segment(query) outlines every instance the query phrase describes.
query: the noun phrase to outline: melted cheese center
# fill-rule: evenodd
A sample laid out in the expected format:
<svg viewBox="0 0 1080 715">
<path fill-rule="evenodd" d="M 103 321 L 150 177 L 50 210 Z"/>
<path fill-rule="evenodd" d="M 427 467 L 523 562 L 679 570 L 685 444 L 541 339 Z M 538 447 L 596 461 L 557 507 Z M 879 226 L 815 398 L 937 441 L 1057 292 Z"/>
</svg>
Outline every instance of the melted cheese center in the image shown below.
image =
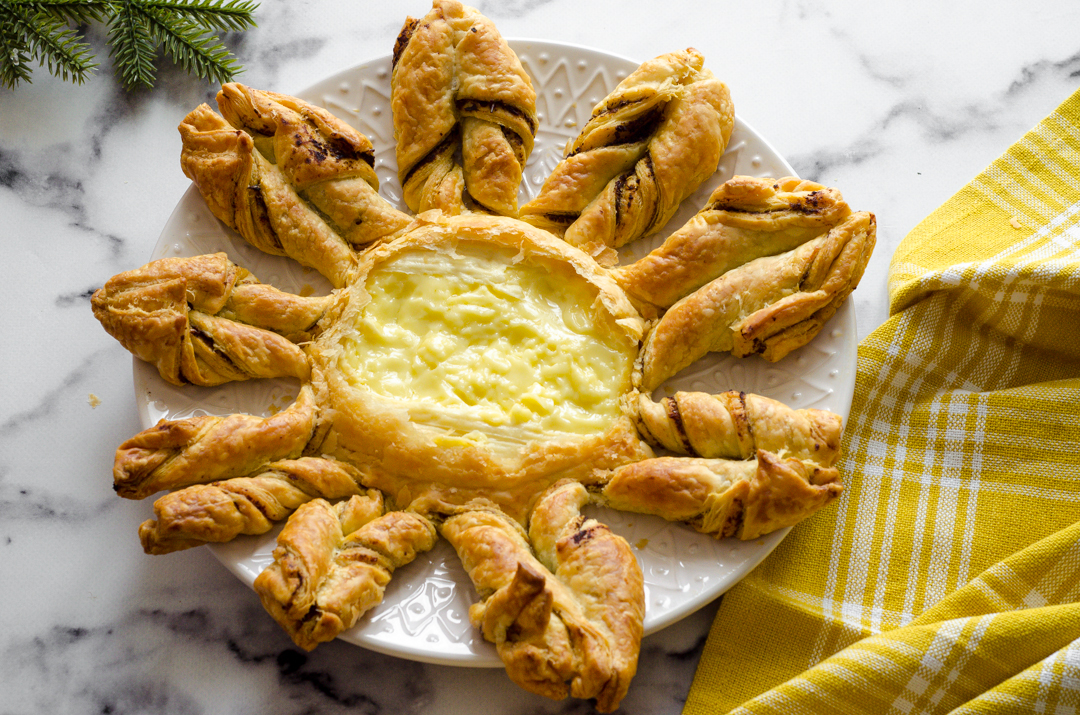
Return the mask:
<svg viewBox="0 0 1080 715">
<path fill-rule="evenodd" d="M 552 433 L 595 434 L 609 427 L 620 414 L 619 397 L 628 390 L 635 346 L 597 302 L 597 289 L 566 265 L 552 261 L 515 262 L 513 255 L 487 245 L 471 246 L 461 244 L 455 252 L 416 249 L 401 254 L 374 268 L 365 285 L 371 299 L 357 319 L 355 332 L 345 342 L 341 366 L 352 385 L 407 404 L 412 422 L 438 427 L 471 440 L 492 438 L 512 442 L 541 438 Z"/>
</svg>

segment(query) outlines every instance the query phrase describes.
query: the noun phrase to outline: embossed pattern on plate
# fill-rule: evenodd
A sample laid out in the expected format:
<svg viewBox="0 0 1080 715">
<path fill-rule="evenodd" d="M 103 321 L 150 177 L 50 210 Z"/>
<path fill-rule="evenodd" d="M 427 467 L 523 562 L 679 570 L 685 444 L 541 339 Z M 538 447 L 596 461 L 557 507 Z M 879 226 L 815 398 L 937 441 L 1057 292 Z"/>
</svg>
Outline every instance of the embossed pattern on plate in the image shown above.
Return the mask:
<svg viewBox="0 0 1080 715">
<path fill-rule="evenodd" d="M 425 662 L 482 667 L 501 667 L 496 651 L 469 625 L 468 606 L 476 596 L 451 547 L 443 542 L 394 575 L 382 602 L 341 638 L 380 652 Z M 712 601 L 753 569 L 785 537 L 786 529 L 753 541 L 717 540 L 657 518 L 596 508 L 591 512 L 628 540 L 642 564 L 646 586 L 646 634 L 657 631 Z M 794 407 L 830 409 L 846 419 L 854 388 L 856 338 L 854 313 L 849 300 L 813 342 L 776 364 L 713 354 L 661 386 L 658 395 L 681 389 L 717 392 L 734 388 L 773 397 Z M 590 49 L 545 41 L 511 40 L 536 88 L 540 126 L 521 190 L 521 202 L 533 197 L 561 156 L 565 144 L 585 124 L 593 107 L 638 65 L 632 61 Z M 323 295 L 330 287 L 320 275 L 283 258 L 262 254 L 214 219 L 193 186 L 184 196 L 164 228 L 151 258 L 194 255 L 225 250 L 233 261 L 251 270 L 262 281 L 296 293 L 307 287 Z M 375 164 L 383 196 L 405 211 L 397 178 L 389 97 L 390 57 L 383 58 L 345 70 L 300 93 L 302 98 L 325 107 L 369 136 L 376 150 Z M 162 381 L 152 366 L 135 360 L 134 375 L 140 419 L 147 428 L 159 419 L 238 412 L 266 415 L 290 405 L 298 390 L 297 382 L 283 379 L 228 384 L 217 388 L 176 388 Z M 662 232 L 623 251 L 624 263 L 645 254 L 691 217 L 717 185 L 735 174 L 777 177 L 794 174 L 790 166 L 747 124 L 739 119 L 717 173 L 689 199 Z M 277 531 L 210 547 L 221 562 L 249 586 L 271 559 Z"/>
</svg>

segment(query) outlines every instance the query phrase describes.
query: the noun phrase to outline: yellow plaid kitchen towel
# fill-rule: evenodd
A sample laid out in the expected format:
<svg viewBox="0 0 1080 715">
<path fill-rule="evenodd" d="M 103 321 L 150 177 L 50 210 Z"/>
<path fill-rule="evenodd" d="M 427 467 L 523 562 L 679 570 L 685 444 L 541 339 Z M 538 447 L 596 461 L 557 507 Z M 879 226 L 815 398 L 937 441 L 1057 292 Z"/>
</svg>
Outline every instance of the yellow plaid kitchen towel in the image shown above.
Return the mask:
<svg viewBox="0 0 1080 715">
<path fill-rule="evenodd" d="M 859 345 L 855 399 L 844 439 L 846 494 L 836 503 L 795 528 L 770 557 L 723 598 L 683 714 L 713 713 L 856 714 L 868 713 L 1080 713 L 1080 95 L 1079 91 L 904 238 L 892 260 L 889 279 L 891 317 Z"/>
</svg>

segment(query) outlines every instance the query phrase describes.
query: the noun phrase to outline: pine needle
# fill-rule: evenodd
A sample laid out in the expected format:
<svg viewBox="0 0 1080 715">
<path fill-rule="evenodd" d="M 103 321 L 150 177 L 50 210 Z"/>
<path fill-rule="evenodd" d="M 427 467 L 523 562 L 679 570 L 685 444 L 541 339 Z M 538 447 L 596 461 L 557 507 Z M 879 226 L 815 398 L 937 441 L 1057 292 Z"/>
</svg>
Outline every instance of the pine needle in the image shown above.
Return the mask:
<svg viewBox="0 0 1080 715">
<path fill-rule="evenodd" d="M 21 82 L 31 82 L 31 63 L 35 61 L 55 76 L 81 85 L 97 66 L 81 33 L 83 28 L 95 21 L 108 25 L 108 42 L 116 73 L 127 90 L 153 87 L 155 80 L 154 61 L 161 50 L 188 73 L 213 82 L 227 82 L 243 69 L 215 33 L 240 31 L 256 26 L 252 15 L 259 5 L 249 0 L 0 0 L 0 85 L 13 89 Z"/>
</svg>

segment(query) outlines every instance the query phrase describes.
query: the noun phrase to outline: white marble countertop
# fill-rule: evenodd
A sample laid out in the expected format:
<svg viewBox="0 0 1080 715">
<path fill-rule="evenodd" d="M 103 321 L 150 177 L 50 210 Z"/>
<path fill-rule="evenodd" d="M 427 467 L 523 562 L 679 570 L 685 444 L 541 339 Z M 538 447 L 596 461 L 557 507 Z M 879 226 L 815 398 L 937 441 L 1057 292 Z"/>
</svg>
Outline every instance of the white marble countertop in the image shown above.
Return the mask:
<svg viewBox="0 0 1080 715">
<path fill-rule="evenodd" d="M 112 275 L 145 263 L 166 219 L 189 183 L 178 167 L 180 144 L 175 126 L 188 110 L 212 97 L 214 89 L 162 64 L 157 90 L 126 95 L 111 76 L 106 59 L 100 72 L 83 87 L 72 87 L 37 71 L 32 85 L 0 91 L 0 215 L 5 233 L 1 362 L 6 386 L 0 410 L 0 704 L 0 713 L 341 713 L 591 712 L 586 703 L 549 701 L 521 692 L 499 671 L 422 665 L 335 642 L 303 654 L 266 615 L 254 595 L 202 548 L 162 557 L 143 556 L 136 526 L 149 515 L 149 504 L 116 499 L 109 477 L 116 445 L 138 430 L 129 356 L 91 317 L 89 295 Z M 640 60 L 692 45 L 702 51 L 710 68 L 730 85 L 738 112 L 806 177 L 839 187 L 852 206 L 878 214 L 878 246 L 855 297 L 860 338 L 886 319 L 886 269 L 895 246 L 911 228 L 1075 90 L 1080 74 L 1079 7 L 1054 2 L 842 2 L 716 3 L 640 0 L 587 3 L 576 0 L 515 0 L 480 4 L 507 37 L 531 37 L 581 44 Z M 238 79 L 257 87 L 292 93 L 340 69 L 387 54 L 406 14 L 422 15 L 428 7 L 418 2 L 265 2 L 256 15 L 260 26 L 230 41 L 247 71 Z M 640 713 L 680 712 L 716 605 L 644 640 L 639 671 L 622 711 Z M 108 56 L 96 31 L 99 59 Z"/>
</svg>

